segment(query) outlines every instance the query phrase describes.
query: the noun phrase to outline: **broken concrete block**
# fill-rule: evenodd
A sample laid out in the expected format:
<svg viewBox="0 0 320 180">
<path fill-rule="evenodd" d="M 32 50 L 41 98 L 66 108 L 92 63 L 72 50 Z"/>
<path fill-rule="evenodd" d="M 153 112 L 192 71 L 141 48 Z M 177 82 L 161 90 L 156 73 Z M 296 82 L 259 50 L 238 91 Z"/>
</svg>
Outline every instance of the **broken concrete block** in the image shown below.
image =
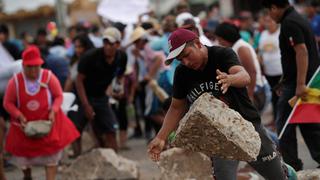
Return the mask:
<svg viewBox="0 0 320 180">
<path fill-rule="evenodd" d="M 161 169 L 161 180 L 184 180 L 188 179 L 203 180 L 213 180 L 212 173 L 212 163 L 209 157 L 203 154 L 204 153 L 194 152 L 190 151 L 179 148 L 172 148 L 168 150 L 161 153 L 160 160 L 159 164 Z"/>
<path fill-rule="evenodd" d="M 297 172 L 298 179 L 301 180 L 320 180 L 320 169 L 308 169 L 310 170 L 305 170 Z"/>
<path fill-rule="evenodd" d="M 210 157 L 214 156 L 233 160 L 254 161 L 258 155 L 260 150 L 261 142 L 259 134 L 256 132 L 254 127 L 251 122 L 247 121 L 237 112 L 231 109 L 224 103 L 208 93 L 204 93 L 193 103 L 189 110 L 180 122 L 178 130 L 177 130 L 175 139 L 173 142 L 173 146 L 197 152 L 201 152 Z"/>
<path fill-rule="evenodd" d="M 95 149 L 88 153 L 80 156 L 72 162 L 70 166 L 62 171 L 61 179 L 74 180 L 84 180 L 97 179 L 106 180 L 110 179 L 114 180 L 133 179 L 139 179 L 139 171 L 136 163 L 132 161 L 119 156 L 111 149 L 105 149 L 101 148 L 99 149 Z"/>
</svg>

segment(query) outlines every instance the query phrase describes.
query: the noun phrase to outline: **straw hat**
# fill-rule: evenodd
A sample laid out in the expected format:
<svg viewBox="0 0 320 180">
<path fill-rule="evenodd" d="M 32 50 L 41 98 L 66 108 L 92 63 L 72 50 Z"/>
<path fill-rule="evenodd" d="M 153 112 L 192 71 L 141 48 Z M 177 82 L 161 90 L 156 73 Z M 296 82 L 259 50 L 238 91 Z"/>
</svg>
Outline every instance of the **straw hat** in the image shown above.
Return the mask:
<svg viewBox="0 0 320 180">
<path fill-rule="evenodd" d="M 131 33 L 130 38 L 129 44 L 131 44 L 135 42 L 137 40 L 142 38 L 146 38 L 147 40 L 147 33 L 148 35 L 147 31 L 143 29 L 143 28 L 139 26 L 140 27 L 138 27 Z"/>
</svg>

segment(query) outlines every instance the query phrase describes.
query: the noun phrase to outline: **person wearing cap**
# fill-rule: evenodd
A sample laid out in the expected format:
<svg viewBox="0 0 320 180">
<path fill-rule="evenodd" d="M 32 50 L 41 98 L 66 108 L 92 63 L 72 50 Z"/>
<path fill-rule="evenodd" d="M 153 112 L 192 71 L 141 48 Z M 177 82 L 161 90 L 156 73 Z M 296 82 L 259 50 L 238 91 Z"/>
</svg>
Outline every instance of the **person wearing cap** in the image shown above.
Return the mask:
<svg viewBox="0 0 320 180">
<path fill-rule="evenodd" d="M 23 72 L 14 75 L 9 81 L 4 99 L 4 107 L 9 113 L 11 118 L 9 131 L 6 139 L 5 150 L 13 155 L 11 162 L 23 170 L 24 179 L 32 179 L 31 174 L 31 167 L 37 165 L 46 166 L 46 179 L 51 180 L 55 179 L 58 163 L 62 156 L 63 149 L 80 135 L 73 124 L 62 111 L 60 107 L 63 99 L 62 89 L 56 76 L 51 71 L 40 68 L 44 61 L 41 58 L 39 49 L 35 46 L 30 46 L 23 52 L 22 57 Z M 31 138 L 26 136 L 23 130 L 29 121 L 47 120 L 53 123 L 49 134 L 41 138 Z"/>
<path fill-rule="evenodd" d="M 151 140 L 151 132 L 154 127 L 156 131 L 160 128 L 157 128 L 157 124 L 154 124 L 152 120 L 150 119 L 150 115 L 154 113 L 158 107 L 154 106 L 155 102 L 154 101 L 154 95 L 152 91 L 148 85 L 149 81 L 153 79 L 157 80 L 161 71 L 164 67 L 164 63 L 165 57 L 164 53 L 161 51 L 155 51 L 150 47 L 149 42 L 149 34 L 145 29 L 141 27 L 137 27 L 132 33 L 130 37 L 130 43 L 128 44 L 133 44 L 131 51 L 134 63 L 138 65 L 137 72 L 138 86 L 137 95 L 141 103 L 142 110 L 145 121 L 145 135 L 147 140 Z"/>
<path fill-rule="evenodd" d="M 264 129 L 262 128 L 260 116 L 248 97 L 246 86 L 250 83 L 250 76 L 240 64 L 237 56 L 232 49 L 216 46 L 208 47 L 201 44 L 197 35 L 191 31 L 183 29 L 178 29 L 173 32 L 169 38 L 170 53 L 167 57 L 166 64 L 170 64 L 174 57 L 182 63 L 177 68 L 175 73 L 173 89 L 173 98 L 169 109 L 165 117 L 162 127 L 157 135 L 150 143 L 148 147 L 149 156 L 153 161 L 158 161 L 161 153 L 164 149 L 168 135 L 177 128 L 180 120 L 188 109 L 188 105 L 193 103 L 203 92 L 210 92 L 214 96 L 227 104 L 231 108 L 238 112 L 247 120 L 251 122 L 260 136 L 262 144 L 259 156 L 257 161 L 248 163 L 259 173 L 266 179 L 286 179 L 284 172 L 281 166 L 281 162 L 273 143 L 268 137 Z M 222 179 L 227 180 L 232 179 L 236 179 L 236 175 L 238 163 L 237 161 L 230 161 L 218 158 L 213 158 L 214 167 L 214 171 L 216 179 Z"/>
<path fill-rule="evenodd" d="M 207 46 L 212 46 L 213 44 L 205 35 L 203 32 L 203 30 L 200 24 L 200 22 L 199 18 L 195 17 L 190 13 L 189 12 L 185 12 L 180 14 L 176 17 L 176 22 L 179 28 L 182 28 L 190 30 L 196 33 L 199 37 L 201 43 Z"/>
<path fill-rule="evenodd" d="M 76 89 L 81 102 L 80 112 L 85 115 L 86 119 L 84 119 L 80 130 L 82 131 L 89 120 L 90 122 L 100 147 L 109 147 L 117 151 L 116 132 L 118 124 L 114 114 L 108 103 L 109 98 L 106 94 L 106 90 L 111 83 L 114 77 L 122 75 L 125 71 L 127 61 L 127 57 L 126 53 L 119 50 L 121 38 L 121 33 L 115 27 L 108 27 L 103 33 L 103 47 L 90 50 L 84 54 L 80 58 L 78 66 L 78 72 L 76 80 Z"/>
</svg>

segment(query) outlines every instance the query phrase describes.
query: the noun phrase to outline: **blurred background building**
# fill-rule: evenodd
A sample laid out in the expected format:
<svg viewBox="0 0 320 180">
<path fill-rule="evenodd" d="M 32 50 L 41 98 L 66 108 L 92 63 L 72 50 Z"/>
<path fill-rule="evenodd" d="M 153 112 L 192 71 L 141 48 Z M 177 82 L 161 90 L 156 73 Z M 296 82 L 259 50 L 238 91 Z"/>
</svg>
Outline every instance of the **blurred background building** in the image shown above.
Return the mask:
<svg viewBox="0 0 320 180">
<path fill-rule="evenodd" d="M 184 1 L 189 4 L 191 13 L 196 16 L 204 12 L 212 4 L 217 2 L 220 4 L 221 16 L 230 17 L 244 10 L 247 10 L 255 14 L 261 9 L 259 0 L 251 1 L 253 0 L 128 0 L 124 1 L 114 0 L 34 0 L 30 1 L 20 0 L 0 0 L 0 22 L 6 23 L 9 27 L 11 36 L 17 36 L 22 32 L 27 31 L 31 34 L 35 34 L 37 29 L 41 27 L 45 27 L 48 22 L 52 21 L 56 21 L 60 33 L 65 33 L 68 26 L 81 22 L 89 22 L 95 24 L 100 24 L 104 21 L 112 20 L 112 18 L 117 17 L 116 21 L 123 19 L 127 20 L 132 19 L 137 19 L 138 14 L 144 11 L 153 10 L 157 17 L 161 17 L 175 10 L 175 8 L 179 2 Z M 301 3 L 305 0 L 292 0 L 293 3 Z M 108 18 L 108 14 L 114 14 L 109 19 Z M 118 11 L 118 14 L 113 13 Z"/>
</svg>

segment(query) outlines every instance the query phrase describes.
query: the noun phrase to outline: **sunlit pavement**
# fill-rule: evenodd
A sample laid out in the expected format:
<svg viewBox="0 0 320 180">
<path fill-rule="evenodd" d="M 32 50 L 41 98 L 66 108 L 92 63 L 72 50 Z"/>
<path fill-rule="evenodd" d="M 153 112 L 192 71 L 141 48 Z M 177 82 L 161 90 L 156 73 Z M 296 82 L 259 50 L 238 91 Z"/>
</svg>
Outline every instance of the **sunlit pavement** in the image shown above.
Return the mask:
<svg viewBox="0 0 320 180">
<path fill-rule="evenodd" d="M 129 150 L 124 150 L 119 152 L 119 154 L 127 158 L 135 161 L 139 164 L 140 170 L 140 180 L 146 180 L 159 179 L 160 175 L 160 170 L 156 163 L 152 162 L 147 156 L 147 151 L 146 147 L 147 143 L 145 139 L 133 139 L 128 142 Z M 304 169 L 313 169 L 317 167 L 317 163 L 312 160 L 308 150 L 303 140 L 299 130 L 298 131 L 299 158 L 300 157 L 304 164 Z M 22 172 L 16 168 L 6 169 L 6 175 L 8 180 L 17 180 L 22 179 Z M 37 180 L 45 180 L 45 173 L 44 168 L 38 167 L 33 167 L 33 178 Z M 271 108 L 272 107 L 268 106 L 262 116 L 263 122 L 267 124 L 271 118 Z M 84 145 L 85 145 L 84 149 L 88 149 L 92 147 L 92 143 L 86 134 L 83 139 Z M 59 172 L 57 179 L 61 179 Z M 61 167 L 58 169 L 61 170 Z"/>
</svg>

